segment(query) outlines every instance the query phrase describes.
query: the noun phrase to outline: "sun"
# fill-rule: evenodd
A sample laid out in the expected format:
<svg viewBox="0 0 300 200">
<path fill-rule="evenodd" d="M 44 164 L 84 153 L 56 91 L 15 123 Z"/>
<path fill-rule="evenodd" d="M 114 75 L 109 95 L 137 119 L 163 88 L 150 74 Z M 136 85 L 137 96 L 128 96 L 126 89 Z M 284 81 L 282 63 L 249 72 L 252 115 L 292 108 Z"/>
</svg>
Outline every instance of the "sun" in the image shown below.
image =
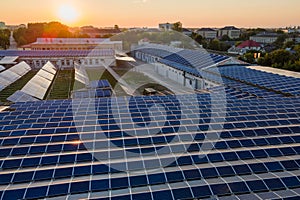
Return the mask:
<svg viewBox="0 0 300 200">
<path fill-rule="evenodd" d="M 73 7 L 70 5 L 61 5 L 59 8 L 58 12 L 58 16 L 63 23 L 72 24 L 76 22 L 79 16 L 79 14 L 77 10 Z"/>
</svg>

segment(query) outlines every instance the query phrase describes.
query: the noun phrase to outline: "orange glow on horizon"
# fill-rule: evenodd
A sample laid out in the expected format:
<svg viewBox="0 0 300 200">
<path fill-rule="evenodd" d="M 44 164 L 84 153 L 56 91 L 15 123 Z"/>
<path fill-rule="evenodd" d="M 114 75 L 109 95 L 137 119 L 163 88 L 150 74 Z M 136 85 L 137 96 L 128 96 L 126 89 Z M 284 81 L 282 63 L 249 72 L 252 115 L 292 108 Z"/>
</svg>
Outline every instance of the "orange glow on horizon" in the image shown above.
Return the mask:
<svg viewBox="0 0 300 200">
<path fill-rule="evenodd" d="M 300 6 L 300 0 L 288 0 L 284 1 L 280 0 L 251 0 L 251 2 L 236 0 L 225 1 L 219 0 L 205 0 L 201 1 L 197 0 L 176 1 L 170 0 L 126 0 L 101 1 L 97 0 L 53 0 L 49 1 L 31 0 L 23 1 L 15 0 L 11 0 L 1 4 L 2 10 L 0 14 L 0 19 L 10 25 L 24 24 L 36 22 L 44 22 L 59 21 L 71 27 L 92 25 L 96 27 L 113 27 L 116 23 L 120 27 L 158 27 L 159 23 L 182 21 L 184 27 L 221 27 L 227 25 L 233 25 L 237 27 L 276 27 L 299 26 L 300 13 L 298 9 Z"/>
</svg>

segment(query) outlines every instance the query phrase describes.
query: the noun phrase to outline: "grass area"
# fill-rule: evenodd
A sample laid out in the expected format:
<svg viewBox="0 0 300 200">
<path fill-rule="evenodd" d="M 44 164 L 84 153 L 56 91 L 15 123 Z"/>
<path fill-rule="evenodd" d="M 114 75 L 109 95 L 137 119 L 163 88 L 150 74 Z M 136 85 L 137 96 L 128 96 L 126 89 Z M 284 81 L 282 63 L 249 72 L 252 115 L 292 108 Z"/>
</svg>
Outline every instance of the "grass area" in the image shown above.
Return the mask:
<svg viewBox="0 0 300 200">
<path fill-rule="evenodd" d="M 70 92 L 72 91 L 74 83 L 74 76 L 75 70 L 60 70 L 56 73 L 58 73 L 56 76 L 52 85 L 49 93 L 47 99 L 65 99 L 69 98 Z"/>
<path fill-rule="evenodd" d="M 86 71 L 90 80 L 91 81 L 96 80 L 107 79 L 112 87 L 112 88 L 117 96 L 125 96 L 127 95 L 125 91 L 118 85 L 117 84 L 118 82 L 106 69 L 102 68 L 89 68 L 91 69 L 86 69 Z M 80 88 L 79 85 L 81 84 L 77 84 L 76 82 L 76 88 Z"/>
<path fill-rule="evenodd" d="M 3 102 L 8 103 L 8 102 L 7 98 L 12 95 L 12 94 L 18 90 L 21 90 L 26 84 L 38 71 L 30 71 L 18 80 L 13 83 L 4 89 L 5 90 L 0 91 L 0 101 Z"/>
<path fill-rule="evenodd" d="M 117 82 L 117 81 L 108 71 L 103 68 L 99 68 L 95 69 L 91 68 L 92 69 L 86 69 L 86 71 L 90 80 L 91 81 L 96 80 L 107 79 L 113 87 Z"/>
</svg>

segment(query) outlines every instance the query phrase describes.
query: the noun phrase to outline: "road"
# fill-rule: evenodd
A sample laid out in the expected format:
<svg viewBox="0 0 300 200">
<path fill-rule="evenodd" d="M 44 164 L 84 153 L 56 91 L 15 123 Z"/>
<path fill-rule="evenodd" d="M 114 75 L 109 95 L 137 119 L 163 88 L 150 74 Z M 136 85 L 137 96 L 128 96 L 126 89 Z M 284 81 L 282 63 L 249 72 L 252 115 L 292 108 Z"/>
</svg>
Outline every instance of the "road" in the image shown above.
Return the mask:
<svg viewBox="0 0 300 200">
<path fill-rule="evenodd" d="M 10 40 L 10 45 L 8 49 L 11 50 L 17 50 L 17 44 L 14 38 L 13 37 L 13 31 L 11 31 Z"/>
</svg>

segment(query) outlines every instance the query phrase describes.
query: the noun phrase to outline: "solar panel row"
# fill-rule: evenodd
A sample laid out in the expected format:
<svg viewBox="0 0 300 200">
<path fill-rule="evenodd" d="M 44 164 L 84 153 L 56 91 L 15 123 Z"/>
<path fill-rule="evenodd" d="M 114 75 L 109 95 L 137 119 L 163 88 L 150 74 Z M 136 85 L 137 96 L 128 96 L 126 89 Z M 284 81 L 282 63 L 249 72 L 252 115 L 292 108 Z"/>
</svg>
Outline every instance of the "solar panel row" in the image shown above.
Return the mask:
<svg viewBox="0 0 300 200">
<path fill-rule="evenodd" d="M 3 56 L 10 56 L 29 57 L 77 57 L 85 57 L 92 56 L 90 57 L 99 56 L 114 56 L 114 50 L 110 49 L 97 49 L 93 50 L 45 50 L 25 50 L 27 51 L 19 50 L 0 50 L 0 55 Z"/>
<path fill-rule="evenodd" d="M 225 67 L 221 67 L 219 68 L 220 72 L 223 76 L 225 76 L 233 78 L 253 84 L 272 89 L 279 92 L 286 93 L 294 95 L 300 95 L 300 80 L 299 78 L 289 77 L 281 75 L 265 72 L 253 69 L 248 68 L 244 66 L 227 66 Z"/>
<path fill-rule="evenodd" d="M 21 102 L 34 100 L 32 101 L 43 99 L 56 74 L 56 69 L 53 64 L 49 61 L 38 71 L 38 72 L 21 90 L 16 92 L 8 98 L 8 100 L 13 102 L 17 102 L 21 101 Z"/>
<path fill-rule="evenodd" d="M 212 105 L 211 94 L 197 94 L 195 99 L 192 95 L 127 97 L 90 99 L 62 100 L 17 103 L 12 105 L 10 111 L 0 112 L 0 165 L 2 170 L 0 174 L 0 188 L 2 199 L 21 198 L 28 199 L 58 197 L 64 198 L 117 199 L 184 199 L 220 197 L 225 195 L 231 197 L 261 197 L 273 194 L 280 198 L 280 192 L 290 192 L 291 197 L 298 196 L 297 190 L 300 186 L 300 156 L 300 100 L 296 98 L 270 98 L 266 99 L 252 98 L 239 99 L 229 95 L 225 111 L 221 109 L 223 95 L 217 94 Z M 209 152 L 204 146 L 213 146 Z M 154 104 L 158 109 L 151 109 Z M 225 124 L 220 125 L 221 118 Z M 207 127 L 213 126 L 212 130 Z"/>
<path fill-rule="evenodd" d="M 2 90 L 14 82 L 19 79 L 24 75 L 31 70 L 30 66 L 26 63 L 24 61 L 20 63 L 19 63 L 8 69 L 0 73 L 0 91 Z"/>
</svg>

